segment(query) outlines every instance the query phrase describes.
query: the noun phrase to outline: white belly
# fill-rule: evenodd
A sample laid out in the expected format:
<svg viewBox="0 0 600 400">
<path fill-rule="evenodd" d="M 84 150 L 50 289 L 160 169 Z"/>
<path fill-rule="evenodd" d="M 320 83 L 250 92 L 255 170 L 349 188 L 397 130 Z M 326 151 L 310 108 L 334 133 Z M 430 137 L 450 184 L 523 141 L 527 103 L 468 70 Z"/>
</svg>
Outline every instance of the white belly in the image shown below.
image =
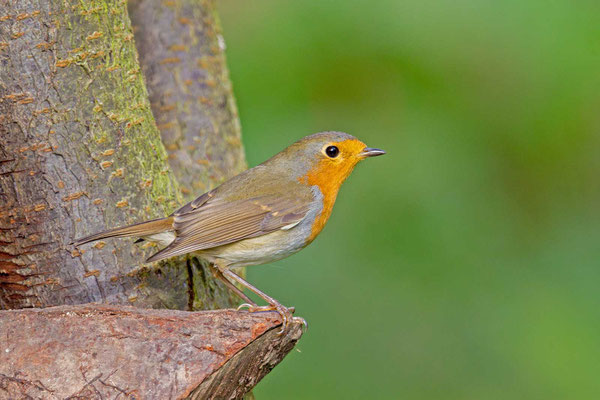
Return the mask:
<svg viewBox="0 0 600 400">
<path fill-rule="evenodd" d="M 219 259 L 225 260 L 230 267 L 242 267 L 252 265 L 260 265 L 279 260 L 294 254 L 305 246 L 307 234 L 300 234 L 290 235 L 290 231 L 276 231 L 269 234 L 244 240 L 230 244 L 200 251 L 198 253 L 209 262 Z"/>
</svg>

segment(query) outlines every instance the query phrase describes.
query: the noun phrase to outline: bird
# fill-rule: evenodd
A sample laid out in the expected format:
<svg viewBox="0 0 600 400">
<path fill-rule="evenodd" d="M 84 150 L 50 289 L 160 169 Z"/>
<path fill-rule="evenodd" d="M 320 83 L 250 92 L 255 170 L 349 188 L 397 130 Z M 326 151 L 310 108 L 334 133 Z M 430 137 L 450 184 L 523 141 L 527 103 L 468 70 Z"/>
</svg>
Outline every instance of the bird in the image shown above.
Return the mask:
<svg viewBox="0 0 600 400">
<path fill-rule="evenodd" d="M 178 209 L 166 217 L 108 230 L 76 239 L 73 244 L 77 247 L 89 242 L 114 237 L 138 237 L 138 242 L 144 240 L 155 242 L 164 248 L 146 259 L 149 263 L 192 252 L 209 263 L 213 274 L 244 301 L 237 309 L 244 308 L 251 312 L 277 311 L 282 319 L 281 334 L 294 322 L 307 326 L 305 319 L 293 316 L 294 307 L 286 307 L 233 272 L 231 268 L 265 264 L 285 258 L 308 246 L 320 233 L 331 215 L 340 187 L 358 163 L 364 159 L 385 154 L 383 150 L 369 147 L 350 134 L 336 131 L 326 131 L 304 137 L 264 162 L 233 177 Z M 259 306 L 244 293 L 236 284 L 251 291 L 266 302 L 267 306 Z"/>
</svg>

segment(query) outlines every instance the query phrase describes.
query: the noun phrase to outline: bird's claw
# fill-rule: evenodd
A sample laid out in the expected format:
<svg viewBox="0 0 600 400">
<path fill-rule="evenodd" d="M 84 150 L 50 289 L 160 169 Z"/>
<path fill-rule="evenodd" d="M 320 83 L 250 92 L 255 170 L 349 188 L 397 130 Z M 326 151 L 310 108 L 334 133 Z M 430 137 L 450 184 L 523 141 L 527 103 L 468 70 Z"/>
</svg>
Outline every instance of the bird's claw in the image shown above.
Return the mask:
<svg viewBox="0 0 600 400">
<path fill-rule="evenodd" d="M 251 309 L 254 306 L 248 303 L 243 303 L 239 305 L 236 310 L 239 311 L 245 308 Z"/>
<path fill-rule="evenodd" d="M 299 317 L 295 317 L 292 315 L 296 308 L 292 307 L 288 308 L 284 306 L 279 305 L 275 310 L 279 313 L 282 319 L 282 325 L 281 329 L 276 333 L 281 336 L 287 331 L 288 331 L 291 326 L 295 324 L 301 324 L 303 327 L 303 331 L 308 328 L 308 324 L 303 318 Z"/>
<path fill-rule="evenodd" d="M 271 305 L 265 306 L 259 306 L 252 304 L 246 303 L 242 303 L 244 304 L 239 305 L 237 309 L 238 311 L 242 309 L 246 308 L 248 312 L 254 313 L 255 312 L 272 311 L 276 310 L 276 307 Z"/>
<path fill-rule="evenodd" d="M 287 331 L 291 325 L 295 324 L 299 324 L 303 325 L 303 331 L 308 330 L 308 325 L 305 319 L 299 317 L 295 317 L 292 315 L 295 311 L 295 307 L 289 307 L 289 308 L 279 304 L 276 304 L 264 306 L 259 306 L 247 303 L 242 303 L 237 309 L 238 311 L 245 308 L 252 313 L 256 312 L 271 311 L 277 311 L 282 319 L 282 328 L 278 331 L 278 335 L 281 335 Z"/>
<path fill-rule="evenodd" d="M 292 317 L 292 323 L 295 324 L 302 324 L 302 331 L 305 332 L 308 330 L 308 324 L 306 320 L 304 318 L 300 317 Z"/>
</svg>

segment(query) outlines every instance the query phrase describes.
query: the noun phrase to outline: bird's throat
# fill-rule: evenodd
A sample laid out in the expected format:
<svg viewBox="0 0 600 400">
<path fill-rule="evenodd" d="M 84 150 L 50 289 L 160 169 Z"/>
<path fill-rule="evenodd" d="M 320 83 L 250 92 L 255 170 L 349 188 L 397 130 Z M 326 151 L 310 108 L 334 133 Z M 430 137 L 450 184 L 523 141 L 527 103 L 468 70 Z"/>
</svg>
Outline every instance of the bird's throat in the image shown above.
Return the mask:
<svg viewBox="0 0 600 400">
<path fill-rule="evenodd" d="M 311 233 L 308 239 L 307 244 L 313 241 L 322 230 L 327 222 L 330 216 L 340 188 L 342 184 L 352 171 L 355 165 L 338 165 L 332 166 L 327 160 L 323 160 L 314 168 L 307 173 L 300 181 L 311 186 L 317 186 L 322 194 L 322 209 L 320 213 L 316 218 L 312 226 Z"/>
</svg>

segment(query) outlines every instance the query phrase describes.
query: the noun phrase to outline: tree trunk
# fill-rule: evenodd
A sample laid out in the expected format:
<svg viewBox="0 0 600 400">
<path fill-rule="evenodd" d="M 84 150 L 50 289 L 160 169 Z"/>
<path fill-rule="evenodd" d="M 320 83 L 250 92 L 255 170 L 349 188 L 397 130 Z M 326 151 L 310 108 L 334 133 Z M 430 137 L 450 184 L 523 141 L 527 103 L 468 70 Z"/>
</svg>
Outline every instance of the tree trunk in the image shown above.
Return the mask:
<svg viewBox="0 0 600 400">
<path fill-rule="evenodd" d="M 128 4 L 141 66 L 145 76 L 153 113 L 169 156 L 169 162 L 179 183 L 182 194 L 188 200 L 221 183 L 233 173 L 240 173 L 246 166 L 241 140 L 239 120 L 225 61 L 224 43 L 213 0 L 175 0 L 167 2 L 156 0 L 130 0 Z"/>
<path fill-rule="evenodd" d="M 168 260 L 155 270 L 145 266 L 142 261 L 156 249 L 133 245 L 131 240 L 108 240 L 80 250 L 68 245 L 74 238 L 104 229 L 167 215 L 182 201 L 175 176 L 196 173 L 192 168 L 174 163 L 175 175 L 169 167 L 167 155 L 154 121 L 135 47 L 127 9 L 124 1 L 0 1 L 0 136 L 0 307 L 4 309 L 97 302 L 159 308 L 204 309 L 224 307 L 235 303 L 226 289 L 207 277 L 209 273 L 196 257 L 184 257 Z M 207 154 L 192 165 L 204 168 L 197 183 L 187 185 L 207 188 L 240 169 L 243 163 L 237 122 L 220 125 L 225 116 L 208 118 L 215 131 L 202 130 L 196 144 L 191 128 L 179 142 L 183 150 L 189 151 L 188 143 L 194 143 Z M 233 104 L 227 79 L 212 80 L 214 85 L 224 85 L 222 90 L 212 89 L 203 94 L 209 104 Z M 223 64 L 210 73 L 227 77 Z M 235 121 L 235 109 L 228 105 L 225 114 Z M 212 157 L 213 152 L 233 152 L 233 156 Z M 209 25 L 215 21 L 207 17 L 201 21 Z M 192 151 L 188 158 L 198 156 Z"/>
<path fill-rule="evenodd" d="M 74 238 L 109 228 L 164 216 L 185 200 L 213 187 L 245 167 L 239 125 L 225 63 L 222 42 L 212 0 L 184 1 L 135 0 L 131 5 L 150 94 L 149 101 L 125 0 L 0 0 L 0 310 L 61 305 L 58 309 L 1 311 L 0 347 L 4 361 L 0 363 L 0 396 L 50 398 L 63 394 L 91 398 L 136 394 L 146 398 L 241 398 L 290 351 L 303 332 L 297 324 L 283 335 L 277 335 L 278 315 L 252 315 L 244 312 L 188 313 L 131 309 L 127 304 L 140 308 L 209 309 L 228 307 L 239 302 L 227 289 L 211 277 L 202 260 L 190 255 L 162 261 L 158 267 L 145 266 L 142 261 L 155 250 L 151 245 L 135 246 L 131 240 L 105 240 L 76 250 L 71 244 Z M 46 361 L 55 364 L 49 369 L 37 368 Z M 163 136 L 156 126 L 152 112 L 157 116 Z M 109 303 L 113 306 L 85 305 L 94 302 Z M 224 348 L 222 353 L 213 351 L 215 344 Z M 110 356 L 117 348 L 120 352 L 117 358 Z"/>
</svg>

